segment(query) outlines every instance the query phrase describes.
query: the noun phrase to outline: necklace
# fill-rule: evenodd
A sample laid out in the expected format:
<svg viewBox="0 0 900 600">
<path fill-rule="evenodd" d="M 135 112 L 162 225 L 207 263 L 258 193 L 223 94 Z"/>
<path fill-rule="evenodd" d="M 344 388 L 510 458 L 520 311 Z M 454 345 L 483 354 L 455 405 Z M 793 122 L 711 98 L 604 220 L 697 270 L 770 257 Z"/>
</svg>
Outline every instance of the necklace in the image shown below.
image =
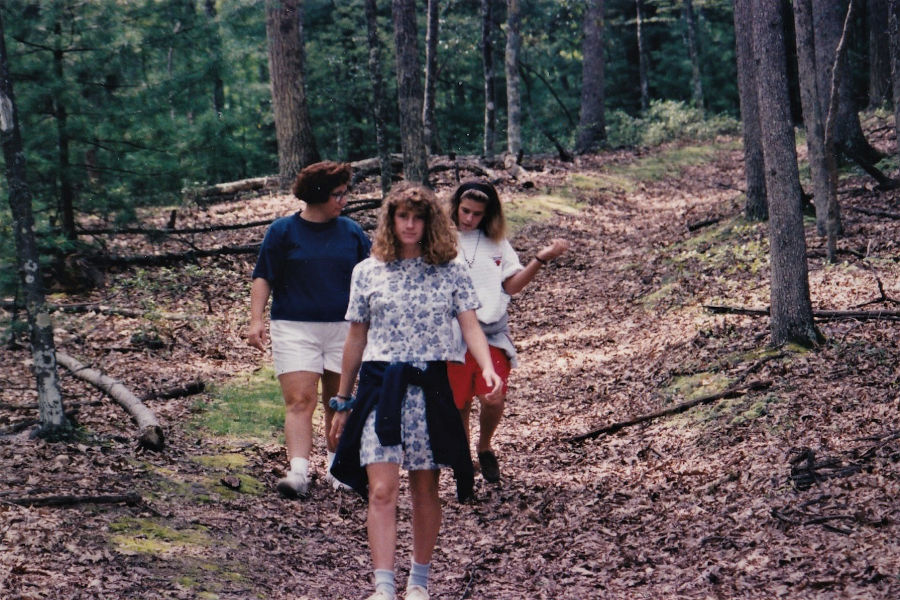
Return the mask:
<svg viewBox="0 0 900 600">
<path fill-rule="evenodd" d="M 466 263 L 471 270 L 475 261 L 477 250 L 480 243 L 481 233 L 482 233 L 480 229 L 478 229 L 478 235 L 473 253 L 471 260 L 468 257 L 462 244 L 460 244 L 464 259 Z"/>
</svg>

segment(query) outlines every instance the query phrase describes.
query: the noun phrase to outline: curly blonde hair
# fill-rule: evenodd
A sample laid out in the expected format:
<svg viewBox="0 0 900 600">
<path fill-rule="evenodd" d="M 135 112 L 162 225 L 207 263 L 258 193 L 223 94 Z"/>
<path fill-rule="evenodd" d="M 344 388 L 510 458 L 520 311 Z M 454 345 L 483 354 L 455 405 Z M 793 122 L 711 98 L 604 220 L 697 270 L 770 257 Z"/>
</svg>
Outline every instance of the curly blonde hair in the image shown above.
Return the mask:
<svg viewBox="0 0 900 600">
<path fill-rule="evenodd" d="M 408 208 L 425 217 L 425 223 L 422 243 L 422 257 L 427 264 L 442 264 L 452 261 L 457 255 L 457 240 L 456 229 L 446 212 L 440 205 L 434 192 L 424 186 L 402 182 L 394 187 L 385 198 L 380 209 L 371 253 L 374 257 L 384 262 L 399 260 L 401 246 L 394 229 L 394 217 L 398 207 Z"/>
</svg>

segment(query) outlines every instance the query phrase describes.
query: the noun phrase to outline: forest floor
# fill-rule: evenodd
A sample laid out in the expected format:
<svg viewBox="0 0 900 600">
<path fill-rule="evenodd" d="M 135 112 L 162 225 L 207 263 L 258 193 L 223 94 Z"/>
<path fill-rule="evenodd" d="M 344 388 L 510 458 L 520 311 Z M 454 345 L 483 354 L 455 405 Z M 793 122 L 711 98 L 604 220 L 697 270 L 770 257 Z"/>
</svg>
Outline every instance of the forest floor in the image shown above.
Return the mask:
<svg viewBox="0 0 900 600">
<path fill-rule="evenodd" d="M 431 593 L 437 599 L 899 598 L 900 592 L 900 326 L 895 319 L 819 319 L 826 341 L 816 350 L 770 346 L 767 317 L 713 313 L 703 305 L 767 308 L 769 291 L 767 228 L 742 219 L 742 156 L 738 141 L 725 139 L 701 145 L 672 145 L 640 152 L 610 151 L 569 164 L 536 158 L 518 178 L 501 182 L 501 196 L 527 215 L 512 241 L 524 259 L 553 237 L 567 237 L 574 246 L 511 303 L 511 322 L 522 365 L 513 372 L 508 410 L 495 440 L 504 478 L 494 486 L 477 477 L 475 502 L 458 504 L 449 473 L 441 478 L 444 521 L 433 563 Z M 27 351 L 20 335 L 0 357 L 0 597 L 7 599 L 305 599 L 364 598 L 370 591 L 364 500 L 324 484 L 324 440 L 318 435 L 313 462 L 317 477 L 308 500 L 284 501 L 272 488 L 284 465 L 278 422 L 271 423 L 266 437 L 215 433 L 202 424 L 228 408 L 222 391 L 265 383 L 268 395 L 258 401 L 276 403 L 268 357 L 247 347 L 242 336 L 248 320 L 250 255 L 207 258 L 179 267 L 113 269 L 100 290 L 52 297 L 59 304 L 93 303 L 142 311 L 143 319 L 102 313 L 56 314 L 58 348 L 119 380 L 141 397 L 198 379 L 210 384 L 206 392 L 190 397 L 146 400 L 163 425 L 168 443 L 162 453 L 137 450 L 135 423 L 100 392 L 61 369 L 66 409 L 75 413 L 78 437 L 52 443 L 12 431 L 38 416 Z M 869 178 L 849 170 L 839 184 L 844 223 L 838 264 L 825 264 L 823 241 L 806 218 L 810 288 L 814 309 L 900 310 L 900 192 L 878 192 Z M 297 209 L 288 196 L 275 195 L 204 207 L 180 206 L 178 226 L 265 220 Z M 258 243 L 265 228 L 149 240 L 135 235 L 103 239 L 119 255 Z M 705 397 L 696 407 L 578 442 L 569 439 L 602 426 Z M 70 506 L 30 506 L 22 499 L 139 493 L 138 503 L 80 502 Z M 404 586 L 410 553 L 409 498 L 403 484 L 399 523 L 398 584 Z M 141 217 L 161 228 L 170 213 L 157 209 Z M 445 196 L 453 183 L 445 178 L 437 187 Z M 354 193 L 375 195 L 370 182 Z"/>
</svg>

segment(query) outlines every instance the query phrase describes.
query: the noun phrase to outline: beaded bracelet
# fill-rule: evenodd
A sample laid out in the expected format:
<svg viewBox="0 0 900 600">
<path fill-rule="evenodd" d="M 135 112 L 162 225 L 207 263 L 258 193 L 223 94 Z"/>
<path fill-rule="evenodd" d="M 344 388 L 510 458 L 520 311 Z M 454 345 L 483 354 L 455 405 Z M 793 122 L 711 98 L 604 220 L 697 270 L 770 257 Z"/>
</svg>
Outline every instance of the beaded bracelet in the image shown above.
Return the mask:
<svg viewBox="0 0 900 600">
<path fill-rule="evenodd" d="M 348 397 L 339 395 L 334 395 L 329 401 L 329 406 L 334 410 L 338 412 L 345 412 L 353 409 L 356 403 L 356 397 L 352 395 Z"/>
</svg>

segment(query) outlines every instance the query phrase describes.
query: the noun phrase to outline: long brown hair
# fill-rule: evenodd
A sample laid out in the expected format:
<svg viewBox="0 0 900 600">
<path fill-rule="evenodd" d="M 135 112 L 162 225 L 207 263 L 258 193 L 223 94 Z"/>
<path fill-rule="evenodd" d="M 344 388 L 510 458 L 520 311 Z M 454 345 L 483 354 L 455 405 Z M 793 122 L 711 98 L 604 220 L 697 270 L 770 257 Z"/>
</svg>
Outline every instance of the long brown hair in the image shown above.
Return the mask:
<svg viewBox="0 0 900 600">
<path fill-rule="evenodd" d="M 450 217 L 455 225 L 459 226 L 458 215 L 459 205 L 463 199 L 470 199 L 484 204 L 485 211 L 478 227 L 489 239 L 498 242 L 506 237 L 506 223 L 501 204 L 496 188 L 487 181 L 477 180 L 469 180 L 459 185 L 454 192 L 450 201 Z"/>
<path fill-rule="evenodd" d="M 444 264 L 454 259 L 457 255 L 455 226 L 440 205 L 433 191 L 423 186 L 402 182 L 392 189 L 384 200 L 380 209 L 372 249 L 372 255 L 385 263 L 400 259 L 401 246 L 394 229 L 394 217 L 398 207 L 408 208 L 423 216 L 425 223 L 422 241 L 422 257 L 427 264 Z"/>
</svg>

